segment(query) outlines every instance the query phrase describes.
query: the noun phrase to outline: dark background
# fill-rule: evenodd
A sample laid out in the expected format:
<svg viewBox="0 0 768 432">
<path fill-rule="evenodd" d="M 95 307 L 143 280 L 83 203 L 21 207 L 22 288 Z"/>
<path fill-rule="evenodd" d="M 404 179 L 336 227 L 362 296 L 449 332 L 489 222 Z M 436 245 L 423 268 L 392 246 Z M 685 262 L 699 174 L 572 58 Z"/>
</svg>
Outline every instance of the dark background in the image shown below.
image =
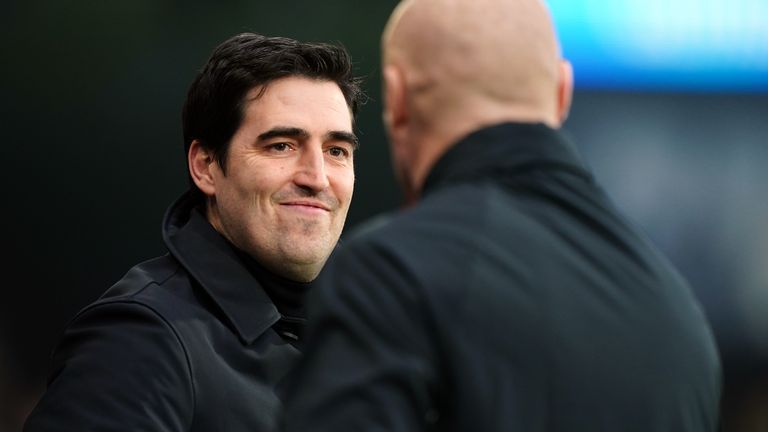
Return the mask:
<svg viewBox="0 0 768 432">
<path fill-rule="evenodd" d="M 396 0 L 359 1 L 347 0 L 263 2 L 255 1 L 139 1 L 57 1 L 5 2 L 0 15 L 0 115 L 3 255 L 0 312 L 0 431 L 16 431 L 45 386 L 48 356 L 67 321 L 77 310 L 92 301 L 136 263 L 163 253 L 159 223 L 167 205 L 187 187 L 179 111 L 189 84 L 215 45 L 237 32 L 250 31 L 314 41 L 339 41 L 349 49 L 372 99 L 360 112 L 357 125 L 362 144 L 356 158 L 357 184 L 348 229 L 374 215 L 397 208 L 401 197 L 389 169 L 389 155 L 380 120 L 379 34 Z M 566 129 L 617 204 L 671 257 L 691 283 L 714 327 L 725 366 L 724 418 L 727 431 L 768 431 L 768 198 L 768 94 L 602 92 L 579 90 Z"/>
</svg>

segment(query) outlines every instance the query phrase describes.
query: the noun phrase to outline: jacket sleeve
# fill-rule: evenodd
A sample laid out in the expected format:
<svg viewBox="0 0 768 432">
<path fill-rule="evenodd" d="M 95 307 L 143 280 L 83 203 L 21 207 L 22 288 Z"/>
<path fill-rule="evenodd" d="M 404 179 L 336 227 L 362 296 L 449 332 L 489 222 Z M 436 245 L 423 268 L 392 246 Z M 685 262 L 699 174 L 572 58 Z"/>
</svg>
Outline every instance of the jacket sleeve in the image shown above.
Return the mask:
<svg viewBox="0 0 768 432">
<path fill-rule="evenodd" d="M 178 338 L 167 322 L 150 308 L 140 303 L 126 301 L 99 304 L 82 311 L 70 324 L 54 354 L 47 390 L 27 420 L 23 431 L 28 432 L 88 430 L 92 431 L 180 431 L 189 429 L 193 413 L 194 399 L 187 357 Z"/>
<path fill-rule="evenodd" d="M 438 412 L 435 400 L 436 358 L 433 340 L 428 336 L 429 320 L 421 305 L 418 281 L 402 262 L 387 252 L 368 246 L 355 248 L 348 245 L 329 262 L 311 295 L 308 307 L 309 319 L 304 356 L 290 378 L 285 397 L 285 408 L 281 425 L 284 432 L 369 431 L 428 431 Z"/>
</svg>

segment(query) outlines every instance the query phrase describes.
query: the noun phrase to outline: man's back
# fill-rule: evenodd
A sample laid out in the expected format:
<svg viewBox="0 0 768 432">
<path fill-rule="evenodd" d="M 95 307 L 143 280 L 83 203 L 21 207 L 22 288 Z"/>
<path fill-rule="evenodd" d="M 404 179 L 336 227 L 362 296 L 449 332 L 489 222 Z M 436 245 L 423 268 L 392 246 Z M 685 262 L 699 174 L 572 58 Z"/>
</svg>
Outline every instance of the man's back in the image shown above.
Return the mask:
<svg viewBox="0 0 768 432">
<path fill-rule="evenodd" d="M 296 378 L 303 390 L 289 405 L 290 424 L 303 415 L 324 419 L 312 430 L 331 430 L 341 424 L 363 430 L 420 430 L 433 423 L 435 430 L 530 431 L 702 431 L 715 429 L 719 387 L 719 365 L 712 336 L 689 289 L 675 271 L 615 210 L 557 133 L 541 125 L 504 125 L 482 130 L 459 143 L 440 160 L 426 181 L 425 196 L 417 207 L 391 220 L 386 226 L 348 243 L 329 269 L 317 301 L 307 363 Z M 321 400 L 330 401 L 329 414 L 319 415 Z M 330 370 L 323 378 L 311 370 Z"/>
</svg>

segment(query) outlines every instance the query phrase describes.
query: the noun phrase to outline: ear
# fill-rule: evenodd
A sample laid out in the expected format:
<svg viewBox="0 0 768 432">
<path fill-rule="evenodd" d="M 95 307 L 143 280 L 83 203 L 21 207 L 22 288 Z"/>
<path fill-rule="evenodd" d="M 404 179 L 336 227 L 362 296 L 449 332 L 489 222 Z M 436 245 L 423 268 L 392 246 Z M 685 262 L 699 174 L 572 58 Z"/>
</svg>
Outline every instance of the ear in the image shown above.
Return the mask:
<svg viewBox="0 0 768 432">
<path fill-rule="evenodd" d="M 382 70 L 384 99 L 384 106 L 383 119 L 389 138 L 393 166 L 396 176 L 404 191 L 406 203 L 410 204 L 415 202 L 417 194 L 412 181 L 409 167 L 409 163 L 411 150 L 408 145 L 409 135 L 409 127 L 412 120 L 408 108 L 406 81 L 403 70 L 391 64 L 385 66 Z"/>
<path fill-rule="evenodd" d="M 195 139 L 191 144 L 188 153 L 188 167 L 190 175 L 197 187 L 207 196 L 213 196 L 215 193 L 215 181 L 212 170 L 217 168 L 215 159 L 211 151 L 203 147 L 199 140 Z"/>
<path fill-rule="evenodd" d="M 566 60 L 561 60 L 559 67 L 558 94 L 558 119 L 561 125 L 567 118 L 570 110 L 572 100 L 574 84 L 573 69 L 571 64 Z"/>
<path fill-rule="evenodd" d="M 406 101 L 406 95 L 405 78 L 401 69 L 394 65 L 390 64 L 383 67 L 382 73 L 384 92 L 384 103 L 383 118 L 386 129 L 392 139 L 396 141 L 398 137 L 402 135 L 403 129 L 407 124 L 408 120 L 408 113 Z"/>
</svg>

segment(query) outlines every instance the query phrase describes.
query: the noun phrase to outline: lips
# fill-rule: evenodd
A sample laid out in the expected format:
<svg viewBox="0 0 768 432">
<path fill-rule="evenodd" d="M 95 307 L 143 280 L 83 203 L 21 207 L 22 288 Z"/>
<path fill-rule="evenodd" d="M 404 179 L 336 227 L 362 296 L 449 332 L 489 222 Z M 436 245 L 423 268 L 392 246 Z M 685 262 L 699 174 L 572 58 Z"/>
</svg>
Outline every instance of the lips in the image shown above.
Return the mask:
<svg viewBox="0 0 768 432">
<path fill-rule="evenodd" d="M 280 203 L 281 205 L 299 208 L 312 209 L 327 211 L 329 212 L 331 210 L 329 206 L 321 201 L 309 200 L 293 200 L 289 201 Z"/>
</svg>

